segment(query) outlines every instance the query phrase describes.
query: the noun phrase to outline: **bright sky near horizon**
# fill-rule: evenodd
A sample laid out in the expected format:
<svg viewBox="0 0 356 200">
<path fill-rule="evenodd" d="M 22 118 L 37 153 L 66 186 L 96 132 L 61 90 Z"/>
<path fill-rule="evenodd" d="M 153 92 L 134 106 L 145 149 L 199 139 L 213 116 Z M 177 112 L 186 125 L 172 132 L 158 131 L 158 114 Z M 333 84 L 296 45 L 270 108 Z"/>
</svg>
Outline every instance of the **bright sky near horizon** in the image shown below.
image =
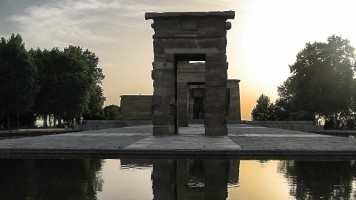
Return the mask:
<svg viewBox="0 0 356 200">
<path fill-rule="evenodd" d="M 232 29 L 228 31 L 228 40 L 227 53 L 229 65 L 229 78 L 240 79 L 242 119 L 250 120 L 250 113 L 256 103 L 256 99 L 262 94 L 269 96 L 273 102 L 277 97 L 277 87 L 283 83 L 289 75 L 289 65 L 294 63 L 296 54 L 305 47 L 305 43 L 316 41 L 326 41 L 328 36 L 335 34 L 350 40 L 352 45 L 356 48 L 356 0 L 202 0 L 66 0 L 0 0 L 0 37 L 8 38 L 12 32 L 22 34 L 27 49 L 39 47 L 49 49 L 55 47 L 64 48 L 71 44 L 80 46 L 96 53 L 100 60 L 99 65 L 103 70 L 106 77 L 103 84 L 104 94 L 106 98 L 106 105 L 119 104 L 119 96 L 123 94 L 151 94 L 153 90 L 151 76 L 153 53 L 151 20 L 145 21 L 144 12 L 214 11 L 232 10 L 236 12 L 234 20 L 230 20 L 232 24 Z"/>
</svg>

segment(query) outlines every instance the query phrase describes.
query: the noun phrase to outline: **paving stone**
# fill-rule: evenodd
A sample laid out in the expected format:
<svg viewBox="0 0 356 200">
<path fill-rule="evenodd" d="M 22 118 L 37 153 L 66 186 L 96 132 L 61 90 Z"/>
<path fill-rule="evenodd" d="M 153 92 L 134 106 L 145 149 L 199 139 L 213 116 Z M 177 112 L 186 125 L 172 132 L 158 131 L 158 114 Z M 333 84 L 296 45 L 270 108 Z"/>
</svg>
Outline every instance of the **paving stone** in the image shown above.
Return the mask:
<svg viewBox="0 0 356 200">
<path fill-rule="evenodd" d="M 194 156 L 199 155 L 232 156 L 279 156 L 283 155 L 304 156 L 333 156 L 339 158 L 339 156 L 356 156 L 356 140 L 351 138 L 321 135 L 319 134 L 260 127 L 243 125 L 229 124 L 228 127 L 229 134 L 224 136 L 206 136 L 204 128 L 202 124 L 199 124 L 186 127 L 179 128 L 179 135 L 165 136 L 152 136 L 152 125 L 139 126 L 87 131 L 54 135 L 49 135 L 11 139 L 0 140 L 0 156 L 5 157 L 11 157 L 19 155 L 26 155 L 29 151 L 36 156 L 47 155 L 51 155 L 56 158 L 61 157 L 78 155 L 107 154 L 119 156 L 122 155 L 176 155 L 182 152 L 186 155 Z"/>
<path fill-rule="evenodd" d="M 136 150 L 173 150 L 171 149 L 178 150 L 236 150 L 240 150 L 241 148 L 229 138 L 227 136 L 219 137 L 211 137 L 203 135 L 178 135 L 174 136 L 152 136 L 141 140 L 137 142 L 126 147 L 125 149 Z"/>
</svg>

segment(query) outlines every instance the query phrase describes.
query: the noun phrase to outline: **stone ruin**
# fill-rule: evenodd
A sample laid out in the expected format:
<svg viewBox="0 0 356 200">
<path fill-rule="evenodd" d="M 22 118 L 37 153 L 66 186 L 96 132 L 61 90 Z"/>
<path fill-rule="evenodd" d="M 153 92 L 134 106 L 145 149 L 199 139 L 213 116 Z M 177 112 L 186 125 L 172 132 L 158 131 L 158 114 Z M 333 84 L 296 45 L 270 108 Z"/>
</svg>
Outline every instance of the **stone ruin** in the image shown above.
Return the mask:
<svg viewBox="0 0 356 200">
<path fill-rule="evenodd" d="M 226 49 L 227 41 L 226 36 L 227 32 L 231 27 L 231 23 L 226 20 L 233 19 L 235 15 L 234 11 L 225 11 L 223 12 L 177 12 L 157 13 L 149 12 L 145 14 L 145 20 L 153 19 L 152 27 L 154 30 L 153 40 L 154 58 L 152 75 L 154 90 L 152 102 L 153 106 L 153 135 L 171 135 L 178 134 L 178 125 L 182 126 L 186 125 L 188 114 L 188 99 L 189 91 L 194 90 L 193 94 L 201 97 L 201 104 L 204 116 L 205 135 L 227 135 L 226 119 L 228 107 L 227 88 L 227 73 L 228 65 L 226 55 Z M 203 75 L 200 80 L 192 82 L 179 78 L 181 66 L 189 68 L 189 64 L 198 61 L 204 64 L 204 71 L 198 69 Z"/>
</svg>

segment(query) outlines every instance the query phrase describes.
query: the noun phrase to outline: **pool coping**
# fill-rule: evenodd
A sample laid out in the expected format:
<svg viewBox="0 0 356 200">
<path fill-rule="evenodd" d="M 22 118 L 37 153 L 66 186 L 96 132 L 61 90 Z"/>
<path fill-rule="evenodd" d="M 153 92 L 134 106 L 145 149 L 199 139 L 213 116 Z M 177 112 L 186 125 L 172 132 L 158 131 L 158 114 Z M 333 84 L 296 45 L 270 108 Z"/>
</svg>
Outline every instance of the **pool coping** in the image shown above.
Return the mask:
<svg viewBox="0 0 356 200">
<path fill-rule="evenodd" d="M 50 159 L 59 158 L 117 158 L 121 157 L 152 158 L 195 158 L 252 159 L 351 159 L 356 159 L 356 140 L 349 138 L 323 135 L 317 134 L 271 128 L 246 126 L 244 125 L 228 125 L 229 131 L 229 135 L 225 136 L 207 136 L 203 135 L 202 127 L 197 126 L 184 129 L 181 135 L 169 136 L 153 136 L 150 132 L 152 126 L 141 126 L 112 129 L 70 133 L 0 140 L 0 158 L 46 158 Z"/>
</svg>

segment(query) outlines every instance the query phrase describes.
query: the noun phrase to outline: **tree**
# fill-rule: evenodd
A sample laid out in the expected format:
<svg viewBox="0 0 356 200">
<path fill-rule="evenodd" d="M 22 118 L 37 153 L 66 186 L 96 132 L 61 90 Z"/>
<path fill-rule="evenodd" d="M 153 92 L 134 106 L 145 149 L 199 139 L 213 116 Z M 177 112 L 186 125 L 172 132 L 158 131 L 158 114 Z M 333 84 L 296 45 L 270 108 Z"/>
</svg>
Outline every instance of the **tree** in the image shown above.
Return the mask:
<svg viewBox="0 0 356 200">
<path fill-rule="evenodd" d="M 87 49 L 83 52 L 81 48 L 79 47 L 77 47 L 80 52 L 82 52 L 82 54 L 88 66 L 88 73 L 90 76 L 93 82 L 94 82 L 98 85 L 102 85 L 102 81 L 105 77 L 101 68 L 98 67 L 99 59 L 95 54 Z"/>
<path fill-rule="evenodd" d="M 8 40 L 1 38 L 0 47 L 0 121 L 7 115 L 8 123 L 7 128 L 11 128 L 10 123 L 10 115 L 16 115 L 17 119 L 17 127 L 19 128 L 20 115 L 26 113 L 32 109 L 34 104 L 34 99 L 39 89 L 38 80 L 38 71 L 31 56 L 26 50 L 22 38 L 19 34 L 16 35 L 12 34 Z"/>
<path fill-rule="evenodd" d="M 51 50 L 31 49 L 28 53 L 25 48 L 21 36 L 12 34 L 8 40 L 1 38 L 0 47 L 0 127 L 4 127 L 4 119 L 7 115 L 8 127 L 10 129 L 10 121 L 17 115 L 17 123 L 19 127 L 19 116 L 26 114 L 26 122 L 28 125 L 28 119 L 34 119 L 30 115 L 35 112 L 38 117 L 43 117 L 46 126 L 47 117 L 53 118 L 55 127 L 56 120 L 60 124 L 63 119 L 72 122 L 76 119 L 84 115 L 94 118 L 102 117 L 102 109 L 105 99 L 101 85 L 105 76 L 102 71 L 98 66 L 99 58 L 92 52 L 88 50 L 83 51 L 81 47 L 77 46 L 70 46 L 61 51 L 57 47 Z"/>
<path fill-rule="evenodd" d="M 99 59 L 94 53 L 88 50 L 83 51 L 80 47 L 79 51 L 80 50 L 85 60 L 88 67 L 88 74 L 90 79 L 90 83 L 89 100 L 87 108 L 82 116 L 86 119 L 102 119 L 103 117 L 103 107 L 105 99 L 102 88 L 101 89 L 102 81 L 105 77 L 101 68 L 98 67 Z"/>
<path fill-rule="evenodd" d="M 269 97 L 262 94 L 258 99 L 256 105 L 252 111 L 252 119 L 254 120 L 261 121 L 276 120 L 275 112 L 275 108 L 274 104 L 270 102 L 270 98 Z"/>
<path fill-rule="evenodd" d="M 47 123 L 47 116 L 53 116 L 54 126 L 56 122 L 61 123 L 62 119 L 73 124 L 73 120 L 82 116 L 92 119 L 98 119 L 102 117 L 102 109 L 105 99 L 100 85 L 104 77 L 102 71 L 98 66 L 98 58 L 90 50 L 83 51 L 81 47 L 77 46 L 70 46 L 61 51 L 54 47 L 51 51 L 38 49 L 30 51 L 40 72 L 40 81 L 41 89 L 36 99 L 36 108 L 37 114 L 43 118 Z"/>
<path fill-rule="evenodd" d="M 311 114 L 315 120 L 315 115 L 328 119 L 333 118 L 336 122 L 343 113 L 349 113 L 352 97 L 352 87 L 354 80 L 353 78 L 354 74 L 353 68 L 355 60 L 354 48 L 351 46 L 349 41 L 338 36 L 334 35 L 328 38 L 327 43 L 321 42 L 307 43 L 305 48 L 297 54 L 296 62 L 290 66 L 291 75 L 283 85 L 278 88 L 280 99 L 289 105 L 294 104 L 295 109 L 300 113 L 305 113 L 305 118 L 310 118 Z"/>
<path fill-rule="evenodd" d="M 61 67 L 59 83 L 60 88 L 57 89 L 61 91 L 58 98 L 60 105 L 59 116 L 64 118 L 66 121 L 71 122 L 76 118 L 80 117 L 84 113 L 87 108 L 89 101 L 90 90 L 92 82 L 91 83 L 91 78 L 88 72 L 88 66 L 85 59 L 82 54 L 81 48 L 79 47 L 70 46 L 64 49 L 62 61 L 63 61 L 63 65 L 59 66 Z"/>
<path fill-rule="evenodd" d="M 111 105 L 104 107 L 104 110 L 103 108 L 105 119 L 110 120 L 118 120 L 120 118 L 120 114 L 121 110 L 119 106 L 115 105 Z"/>
<path fill-rule="evenodd" d="M 293 81 L 292 77 L 289 77 L 284 83 L 284 84 L 278 87 L 278 91 L 279 97 L 276 101 L 275 104 L 275 110 L 276 118 L 279 120 L 290 120 L 297 121 L 310 120 L 314 120 L 315 118 L 314 114 L 297 107 L 296 100 L 294 97 L 295 87 L 294 89 Z"/>
<path fill-rule="evenodd" d="M 31 49 L 30 53 L 33 58 L 36 65 L 39 71 L 39 80 L 40 90 L 35 99 L 35 112 L 38 117 L 43 119 L 44 123 L 44 127 L 47 127 L 47 117 L 53 114 L 53 110 L 56 105 L 56 88 L 57 72 L 58 68 L 54 65 L 59 62 L 60 51 L 55 48 L 50 51 L 46 50 L 42 50 L 39 48 L 35 50 Z"/>
<path fill-rule="evenodd" d="M 56 48 L 54 48 L 50 51 L 46 50 L 42 51 L 39 49 L 30 51 L 39 67 L 40 75 L 40 81 L 41 89 L 36 99 L 36 110 L 38 114 L 44 118 L 44 121 L 47 121 L 46 116 L 54 116 L 54 127 L 57 120 L 60 124 L 62 118 L 72 122 L 75 118 L 80 116 L 87 107 L 90 85 L 90 79 L 87 71 L 87 66 L 83 57 L 77 48 L 72 48 L 70 47 L 62 52 Z"/>
<path fill-rule="evenodd" d="M 93 84 L 91 87 L 89 94 L 89 99 L 88 108 L 84 114 L 83 115 L 84 118 L 87 119 L 97 120 L 102 119 L 104 118 L 103 113 L 103 107 L 105 99 L 102 88 L 98 85 L 97 84 Z"/>
</svg>

